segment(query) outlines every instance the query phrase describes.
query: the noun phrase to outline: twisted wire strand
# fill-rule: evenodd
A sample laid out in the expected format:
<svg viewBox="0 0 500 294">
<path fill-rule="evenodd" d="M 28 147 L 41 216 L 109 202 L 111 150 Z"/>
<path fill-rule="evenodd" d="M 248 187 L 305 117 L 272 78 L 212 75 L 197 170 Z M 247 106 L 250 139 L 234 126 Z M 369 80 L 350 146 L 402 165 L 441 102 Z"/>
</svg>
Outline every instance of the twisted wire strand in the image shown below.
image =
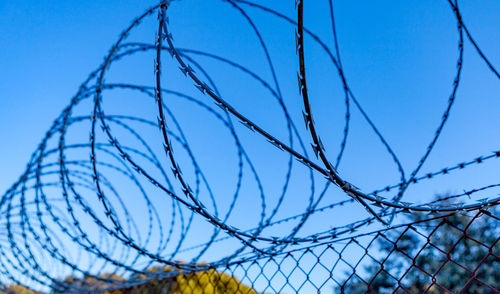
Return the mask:
<svg viewBox="0 0 500 294">
<path fill-rule="evenodd" d="M 500 198 L 472 199 L 471 195 L 482 193 L 493 194 L 499 183 L 484 184 L 425 203 L 401 202 L 410 186 L 460 171 L 500 157 L 499 150 L 422 175 L 418 175 L 437 143 L 452 112 L 462 75 L 464 46 L 466 38 L 492 73 L 500 78 L 497 70 L 481 49 L 464 23 L 457 0 L 447 0 L 457 23 L 458 41 L 458 57 L 451 93 L 439 124 L 423 155 L 408 176 L 395 151 L 358 99 L 348 82 L 342 62 L 333 1 L 328 1 L 333 50 L 316 34 L 306 27 L 304 19 L 304 0 L 295 0 L 296 20 L 263 5 L 244 0 L 226 0 L 227 5 L 240 16 L 256 38 L 268 78 L 242 63 L 218 54 L 176 46 L 168 15 L 174 1 L 162 1 L 134 19 L 113 44 L 101 65 L 88 76 L 68 105 L 54 121 L 29 159 L 25 171 L 0 199 L 0 223 L 6 228 L 0 238 L 0 285 L 19 284 L 35 290 L 83 293 L 95 293 L 138 287 L 159 279 L 168 280 L 180 274 L 231 268 L 295 254 L 309 254 L 317 248 L 345 244 L 335 265 L 342 259 L 342 252 L 352 244 L 363 247 L 359 240 L 368 236 L 375 239 L 401 229 L 408 230 L 423 226 L 440 227 L 435 223 L 457 215 L 473 215 L 471 222 L 481 215 L 488 214 L 488 209 L 497 205 Z M 235 180 L 226 205 L 214 187 L 170 101 L 171 97 L 187 103 L 208 114 L 219 123 L 234 144 L 236 163 Z M 345 109 L 339 150 L 332 164 L 313 116 L 313 104 L 308 89 L 306 52 L 310 39 L 326 53 L 341 82 Z M 341 176 L 338 170 L 348 146 L 353 103 L 390 156 L 400 175 L 400 181 L 394 184 L 380 183 L 379 188 L 366 194 Z M 285 140 L 281 140 L 228 101 L 216 80 L 200 59 L 207 59 L 227 66 L 260 85 L 276 102 L 284 120 Z M 247 6 L 272 16 L 295 28 L 296 51 L 299 68 L 297 75 L 306 133 L 309 138 L 305 139 L 288 106 L 272 54 L 260 28 L 247 11 Z M 264 139 L 286 157 L 284 176 L 273 181 L 281 188 L 276 194 L 266 191 L 265 182 L 235 120 L 247 128 L 246 133 L 257 140 Z M 114 63 L 132 55 L 154 53 L 154 86 L 104 81 Z M 105 95 L 126 92 L 143 97 L 157 117 L 152 119 L 136 115 L 116 114 L 104 107 Z M 347 205 L 364 208 L 369 215 L 331 225 L 329 229 L 304 230 L 320 213 L 332 215 Z M 247 193 L 255 198 L 259 208 L 255 223 L 245 228 L 232 224 Z M 148 18 L 157 14 L 154 43 L 128 42 L 128 36 Z M 194 83 L 202 98 L 185 89 L 177 91 L 163 71 L 171 63 L 176 64 L 185 80 Z M 295 192 L 293 176 L 299 169 L 294 159 L 304 165 L 306 192 Z M 300 213 L 287 214 L 287 207 L 298 195 L 303 202 Z M 74 133 L 84 126 L 90 127 L 88 142 L 75 141 Z M 211 254 L 220 244 L 235 243 L 221 256 L 210 258 Z M 198 242 L 199 223 L 208 224 L 205 236 Z M 160 136 L 151 139 L 142 131 L 157 128 Z M 404 222 L 404 215 L 425 215 L 418 221 Z M 329 200 L 333 185 L 344 199 Z M 359 262 L 351 265 L 352 277 L 362 278 L 356 273 Z M 151 268 L 159 264 L 170 271 L 152 272 Z M 309 156 L 307 141 L 312 141 L 313 156 Z M 79 108 L 90 107 L 89 114 L 80 114 Z M 255 191 L 246 192 L 250 180 L 255 186 Z M 72 283 L 70 279 L 84 276 L 80 283 Z M 287 229 L 276 234 L 278 225 Z M 400 285 L 401 278 L 391 275 Z M 62 281 L 61 272 L 69 278 Z"/>
</svg>

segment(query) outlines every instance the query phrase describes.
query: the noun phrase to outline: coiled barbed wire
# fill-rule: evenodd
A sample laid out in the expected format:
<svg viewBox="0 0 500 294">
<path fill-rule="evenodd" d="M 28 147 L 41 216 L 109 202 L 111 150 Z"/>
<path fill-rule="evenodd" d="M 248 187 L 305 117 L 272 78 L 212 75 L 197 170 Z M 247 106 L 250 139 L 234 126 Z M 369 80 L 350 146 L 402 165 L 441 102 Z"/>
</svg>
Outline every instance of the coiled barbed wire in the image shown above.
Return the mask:
<svg viewBox="0 0 500 294">
<path fill-rule="evenodd" d="M 423 212 L 442 215 L 428 218 L 432 220 L 455 214 L 486 209 L 498 205 L 499 197 L 472 199 L 471 195 L 499 187 L 498 183 L 477 187 L 433 201 L 415 204 L 401 201 L 410 186 L 500 158 L 498 151 L 422 175 L 418 174 L 433 150 L 451 114 L 462 75 L 464 44 L 467 39 L 493 74 L 500 79 L 498 71 L 474 39 L 461 15 L 457 0 L 447 2 L 457 23 L 458 41 L 458 57 L 449 99 L 434 135 L 414 169 L 408 174 L 394 150 L 365 110 L 349 84 L 341 60 L 332 0 L 328 1 L 334 49 L 308 28 L 304 20 L 304 0 L 295 0 L 296 19 L 257 3 L 244 0 L 224 0 L 248 25 L 264 55 L 264 62 L 269 78 L 228 57 L 196 49 L 179 48 L 175 44 L 168 14 L 175 1 L 162 1 L 139 16 L 121 33 L 101 64 L 81 85 L 69 104 L 55 120 L 29 160 L 25 172 L 0 199 L 1 220 L 5 229 L 0 246 L 1 284 L 17 283 L 33 290 L 73 292 L 98 292 L 141 285 L 158 278 L 168 278 L 183 272 L 193 272 L 234 265 L 322 244 L 328 244 L 413 224 L 399 223 L 390 226 L 399 215 Z M 223 127 L 233 141 L 236 157 L 235 183 L 229 201 L 215 191 L 168 99 L 181 100 L 206 113 Z M 391 158 L 401 178 L 397 183 L 381 183 L 379 189 L 365 193 L 343 177 L 338 170 L 347 146 L 352 106 L 359 111 Z M 344 96 L 345 110 L 340 149 L 334 158 L 329 155 L 314 118 L 314 105 L 310 98 L 306 52 L 309 40 L 326 53 L 341 82 Z M 204 58 L 227 66 L 260 85 L 278 103 L 284 121 L 286 140 L 282 140 L 262 126 L 247 117 L 244 112 L 223 98 L 219 84 L 196 57 Z M 287 106 L 268 44 L 248 12 L 252 8 L 277 19 L 294 28 L 298 66 L 297 77 L 306 136 Z M 256 141 L 263 139 L 279 152 L 286 154 L 285 172 L 281 182 L 277 198 L 265 193 L 264 181 L 242 137 L 250 134 Z M 154 86 L 128 83 L 106 83 L 105 79 L 114 64 L 126 58 L 147 53 L 154 53 Z M 125 92 L 143 96 L 150 105 L 155 105 L 153 118 L 117 113 L 104 106 L 105 96 Z M 348 205 L 355 211 L 358 205 L 366 209 L 355 220 L 345 223 L 332 221 L 328 230 L 303 231 L 313 217 Z M 284 216 L 280 214 L 293 194 L 293 171 L 299 169 L 294 160 L 303 164 L 309 187 L 302 212 Z M 260 203 L 255 225 L 245 227 L 233 224 L 231 217 L 237 213 L 242 194 L 251 194 Z M 175 90 L 164 77 L 165 63 L 175 64 L 184 79 L 192 83 L 199 93 L 194 95 L 190 89 Z M 151 44 L 127 40 L 130 33 L 155 15 L 155 39 Z M 80 277 L 96 279 L 96 284 L 75 284 L 61 277 Z M 327 199 L 332 187 L 341 191 L 345 199 Z M 149 269 L 157 264 L 174 270 L 153 274 Z M 90 130 L 88 141 L 83 143 L 79 137 L 84 127 Z M 222 253 L 215 250 L 222 241 L 230 244 Z M 221 210 L 222 199 L 228 202 L 226 211 Z M 243 191 L 251 182 L 255 185 L 253 190 Z M 241 131 L 235 119 L 249 130 Z M 285 230 L 272 230 L 289 223 Z M 113 276 L 129 277 L 125 282 Z M 314 156 L 309 156 L 309 141 Z M 395 195 L 381 196 L 393 191 Z M 150 129 L 157 131 L 152 137 Z"/>
</svg>

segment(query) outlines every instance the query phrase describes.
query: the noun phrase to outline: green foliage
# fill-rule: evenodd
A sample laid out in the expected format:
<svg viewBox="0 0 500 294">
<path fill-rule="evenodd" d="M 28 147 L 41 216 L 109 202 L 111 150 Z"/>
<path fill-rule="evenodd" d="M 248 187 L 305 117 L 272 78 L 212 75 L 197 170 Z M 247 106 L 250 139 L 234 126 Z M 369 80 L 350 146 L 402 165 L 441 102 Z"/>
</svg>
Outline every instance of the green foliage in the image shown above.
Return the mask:
<svg viewBox="0 0 500 294">
<path fill-rule="evenodd" d="M 0 293 L 5 294 L 41 294 L 41 292 L 37 292 L 19 284 L 11 284 L 0 289 Z"/>
<path fill-rule="evenodd" d="M 500 253 L 500 248 L 498 222 L 498 210 L 489 211 L 481 212 L 476 218 L 472 215 L 457 214 L 417 225 L 401 234 L 387 234 L 388 238 L 378 237 L 377 242 L 383 257 L 371 262 L 365 268 L 365 274 L 358 273 L 364 281 L 354 276 L 348 281 L 343 289 L 337 287 L 334 292 L 351 294 L 366 293 L 391 293 L 398 288 L 398 279 L 402 276 L 400 284 L 413 293 L 428 293 L 433 294 L 448 293 L 437 285 L 444 287 L 454 294 L 465 288 L 465 293 L 475 294 L 492 293 L 493 290 L 474 279 L 471 272 L 475 272 L 477 279 L 500 290 L 500 261 L 497 257 Z M 425 218 L 425 214 L 414 214 L 410 217 L 412 221 L 420 221 Z M 394 293 L 407 293 L 400 290 Z M 431 279 L 435 275 L 435 282 Z M 366 286 L 370 282 L 370 289 Z"/>
<path fill-rule="evenodd" d="M 111 287 L 115 287 L 127 279 L 115 274 L 102 274 L 98 277 L 109 280 L 114 282 L 104 282 L 94 277 L 89 276 L 85 276 L 82 278 L 77 278 L 73 276 L 68 276 L 63 279 L 63 281 L 54 284 L 53 287 L 52 293 L 67 293 L 68 289 L 75 288 L 87 289 L 91 288 L 92 289 L 99 290 L 106 289 Z M 102 294 L 119 293 L 118 292 L 103 291 Z"/>
<path fill-rule="evenodd" d="M 154 280 L 139 287 L 137 287 L 138 293 L 159 293 L 159 290 L 164 290 L 164 293 L 179 294 L 200 294 L 204 293 L 209 294 L 221 294 L 225 293 L 238 294 L 257 294 L 257 292 L 251 288 L 244 285 L 234 277 L 224 273 L 217 272 L 212 269 L 210 270 L 185 274 L 180 274 L 171 279 L 165 280 Z"/>
<path fill-rule="evenodd" d="M 115 275 L 102 275 L 101 278 L 107 278 L 117 282 L 104 283 L 94 278 L 88 277 L 81 279 L 77 279 L 74 277 L 67 277 L 63 281 L 70 286 L 83 287 L 98 289 L 114 288 L 117 290 L 110 290 L 99 293 L 110 294 L 133 293 L 147 294 L 154 293 L 185 294 L 199 294 L 203 293 L 210 294 L 258 294 L 255 290 L 250 287 L 244 285 L 236 278 L 225 273 L 218 272 L 213 269 L 198 272 L 177 274 L 171 277 L 165 278 L 151 279 L 151 275 L 144 274 L 131 276 L 130 281 L 144 280 L 148 280 L 133 287 L 124 287 L 122 289 L 119 285 L 127 280 L 122 277 Z M 171 267 L 152 267 L 146 271 L 157 274 L 160 272 L 169 272 L 173 270 Z M 64 289 L 53 292 L 57 293 L 65 293 Z"/>
</svg>

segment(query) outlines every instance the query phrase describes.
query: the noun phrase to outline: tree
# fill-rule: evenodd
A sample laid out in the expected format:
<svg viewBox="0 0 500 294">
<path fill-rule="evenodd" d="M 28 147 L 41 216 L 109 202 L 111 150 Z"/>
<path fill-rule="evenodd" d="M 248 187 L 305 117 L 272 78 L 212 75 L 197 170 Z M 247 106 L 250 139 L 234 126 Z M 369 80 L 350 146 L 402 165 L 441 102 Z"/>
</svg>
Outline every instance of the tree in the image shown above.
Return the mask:
<svg viewBox="0 0 500 294">
<path fill-rule="evenodd" d="M 218 272 L 213 269 L 208 270 L 184 274 L 185 273 L 176 275 L 172 278 L 164 279 L 155 279 L 139 286 L 133 288 L 129 288 L 129 290 L 138 290 L 140 291 L 135 293 L 158 293 L 181 294 L 199 294 L 203 293 L 210 294 L 258 294 L 255 290 L 250 287 L 244 285 L 236 278 L 225 273 Z M 164 269 L 171 270 L 168 267 Z M 161 270 L 162 269 L 157 269 L 154 271 Z"/>
<path fill-rule="evenodd" d="M 72 286 L 91 289 L 107 290 L 99 293 L 109 294 L 136 293 L 146 294 L 153 293 L 186 294 L 199 294 L 203 293 L 212 294 L 258 294 L 255 290 L 250 287 L 244 285 L 236 278 L 225 273 L 218 272 L 213 269 L 189 273 L 181 273 L 165 278 L 154 278 L 155 275 L 146 274 L 133 275 L 128 279 L 115 275 L 106 274 L 99 277 L 116 281 L 117 282 L 104 283 L 94 278 L 86 277 L 79 279 L 72 277 L 65 277 L 64 282 L 66 288 L 59 285 L 54 285 L 54 293 L 66 293 Z M 153 267 L 148 269 L 147 272 L 154 274 L 173 272 L 174 268 L 168 267 Z"/>
<path fill-rule="evenodd" d="M 379 259 L 373 258 L 365 268 L 366 274 L 350 275 L 348 281 L 335 289 L 335 293 L 347 293 L 351 294 L 366 293 L 407 293 L 408 289 L 412 293 L 448 293 L 443 288 L 454 293 L 467 289 L 462 293 L 478 294 L 495 292 L 490 286 L 500 291 L 500 234 L 498 226 L 498 210 L 491 209 L 477 212 L 477 215 L 455 214 L 430 221 L 423 221 L 430 216 L 421 213 L 411 214 L 410 221 L 422 223 L 410 226 L 404 232 L 380 234 L 377 240 L 377 244 L 383 257 Z"/>
<path fill-rule="evenodd" d="M 22 285 L 15 283 L 17 284 L 13 284 L 5 286 L 0 289 L 0 293 L 11 294 L 41 294 L 41 292 L 38 292 L 30 289 Z"/>
<path fill-rule="evenodd" d="M 89 276 L 85 276 L 82 278 L 77 278 L 73 276 L 69 276 L 65 278 L 62 282 L 54 283 L 52 286 L 52 293 L 66 293 L 72 289 L 85 289 L 102 290 L 118 286 L 119 284 L 124 282 L 125 278 L 115 274 L 106 273 L 99 275 L 100 278 L 110 280 L 114 282 L 108 282 L 106 283 L 99 280 L 94 277 Z M 116 292 L 105 291 L 99 293 L 106 294 L 114 293 Z"/>
</svg>

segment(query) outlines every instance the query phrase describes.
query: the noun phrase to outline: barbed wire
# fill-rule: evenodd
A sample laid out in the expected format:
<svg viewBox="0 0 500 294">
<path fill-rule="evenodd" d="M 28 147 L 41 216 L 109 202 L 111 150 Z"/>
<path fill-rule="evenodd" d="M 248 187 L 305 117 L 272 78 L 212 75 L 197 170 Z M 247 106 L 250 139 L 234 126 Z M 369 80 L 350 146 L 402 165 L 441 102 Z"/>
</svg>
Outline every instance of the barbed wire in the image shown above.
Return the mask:
<svg viewBox="0 0 500 294">
<path fill-rule="evenodd" d="M 304 22 L 304 0 L 295 0 L 295 18 L 257 3 L 244 0 L 223 0 L 245 22 L 263 55 L 262 62 L 266 75 L 228 56 L 195 49 L 177 47 L 169 17 L 172 6 L 183 4 L 163 0 L 136 18 L 119 36 L 100 65 L 80 86 L 68 105 L 54 121 L 30 158 L 23 174 L 2 196 L 0 202 L 0 221 L 4 229 L 0 239 L 0 284 L 8 294 L 14 284 L 34 291 L 88 293 L 141 290 L 157 291 L 168 289 L 176 293 L 180 277 L 192 277 L 198 285 L 216 273 L 226 274 L 250 284 L 260 292 L 279 292 L 321 291 L 332 281 L 342 294 L 353 285 L 366 287 L 366 292 L 373 292 L 378 275 L 386 275 L 392 291 L 412 292 L 406 277 L 411 270 L 418 270 L 430 279 L 424 290 L 429 293 L 436 286 L 447 294 L 455 290 L 436 278 L 448 262 L 463 268 L 470 277 L 462 290 L 476 283 L 496 293 L 500 291 L 498 285 L 476 273 L 489 256 L 498 261 L 498 234 L 490 244 L 468 231 L 468 227 L 485 219 L 495 222 L 499 220 L 495 209 L 500 200 L 493 191 L 500 183 L 478 184 L 461 192 L 415 203 L 402 201 L 410 187 L 435 178 L 457 173 L 500 157 L 497 151 L 426 173 L 421 173 L 449 120 L 462 77 L 466 40 L 498 79 L 498 71 L 468 30 L 456 0 L 448 2 L 457 25 L 458 55 L 450 95 L 437 128 L 414 169 L 406 170 L 396 152 L 354 93 L 342 63 L 333 1 L 328 1 L 333 49 Z M 378 188 L 366 193 L 342 176 L 340 169 L 350 136 L 352 109 L 357 109 L 387 153 L 401 178 L 393 184 L 377 182 Z M 314 119 L 317 109 L 312 101 L 309 60 L 306 51 L 317 45 L 327 56 L 341 83 L 345 108 L 339 150 L 333 158 L 321 138 L 320 125 Z M 235 161 L 234 183 L 223 180 L 224 192 L 219 192 L 194 143 L 175 108 L 176 100 L 188 104 L 190 111 L 199 110 L 218 123 L 229 136 L 233 146 L 220 146 L 228 158 L 216 158 L 215 170 L 222 169 L 229 160 L 229 148 L 234 148 Z M 257 82 L 277 104 L 284 120 L 285 139 L 250 118 L 246 111 L 225 99 L 221 85 L 201 59 L 221 64 L 242 75 L 244 82 Z M 299 120 L 289 106 L 272 51 L 249 9 L 277 19 L 293 29 L 298 67 L 297 78 L 302 111 Z M 154 54 L 152 85 L 105 81 L 114 65 L 128 57 Z M 433 238 L 446 226 L 489 253 L 473 268 L 451 255 L 459 241 L 450 248 L 442 248 Z M 129 94 L 155 106 L 147 117 L 120 111 L 120 107 L 106 107 L 105 102 L 114 93 Z M 251 149 L 265 150 L 270 145 L 274 154 L 285 154 L 284 176 L 271 176 L 257 167 L 258 157 Z M 425 249 L 445 254 L 446 259 L 438 270 L 431 271 L 417 262 Z M 154 21 L 155 40 L 151 43 L 128 40 L 134 29 Z M 421 249 L 413 255 L 398 247 L 410 233 L 421 239 Z M 385 268 L 391 255 L 400 255 L 406 268 L 402 272 Z M 377 255 L 376 242 L 388 243 L 391 249 L 382 260 Z M 257 217 L 247 217 L 246 196 L 258 207 Z M 370 280 L 361 272 L 367 259 L 376 269 Z M 357 261 L 351 261 L 346 252 L 351 248 L 363 252 Z M 170 69 L 179 70 L 181 82 L 170 83 Z M 227 293 L 258 293 L 238 285 Z M 315 265 L 307 271 L 301 260 L 312 256 Z M 295 271 L 305 274 L 300 285 L 290 277 Z M 315 267 L 324 269 L 328 275 L 316 281 Z M 454 222 L 458 216 L 467 219 L 467 227 L 457 226 Z M 352 219 L 337 216 L 347 209 L 353 212 Z M 318 220 L 329 218 L 329 228 L 318 226 Z M 275 193 L 266 192 L 266 182 L 273 182 Z M 337 255 L 335 260 L 324 261 L 327 252 Z M 279 274 L 286 278 L 281 287 L 276 285 Z M 328 199 L 336 191 L 342 199 Z M 182 82 L 192 83 L 194 87 L 182 87 Z M 304 202 L 297 205 L 290 204 L 300 198 Z M 295 173 L 300 173 L 301 181 L 294 180 Z M 290 270 L 283 264 L 292 259 Z M 211 140 L 219 140 L 214 129 Z M 261 271 L 251 278 L 254 268 Z M 88 141 L 80 138 L 88 132 Z M 482 192 L 488 197 L 475 197 Z M 258 282 L 260 276 L 268 283 Z M 237 217 L 246 219 L 242 224 Z"/>
</svg>

